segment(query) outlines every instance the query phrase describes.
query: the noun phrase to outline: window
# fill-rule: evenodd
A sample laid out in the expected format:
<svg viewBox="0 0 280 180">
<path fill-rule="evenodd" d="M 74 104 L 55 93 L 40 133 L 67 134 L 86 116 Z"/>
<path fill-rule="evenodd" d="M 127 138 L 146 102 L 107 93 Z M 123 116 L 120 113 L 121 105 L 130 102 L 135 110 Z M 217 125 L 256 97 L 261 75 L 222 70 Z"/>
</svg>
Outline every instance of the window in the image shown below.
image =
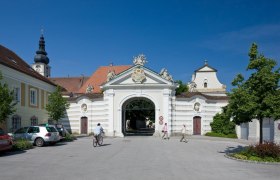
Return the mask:
<svg viewBox="0 0 280 180">
<path fill-rule="evenodd" d="M 39 133 L 40 132 L 39 127 L 31 127 L 28 129 L 28 133 Z"/>
<path fill-rule="evenodd" d="M 204 85 L 203 83 L 205 89 L 206 88 L 208 87 L 208 81 L 206 77 L 204 79 Z"/>
<path fill-rule="evenodd" d="M 204 82 L 204 88 L 207 88 L 207 82 Z"/>
<path fill-rule="evenodd" d="M 25 127 L 21 128 L 15 131 L 14 134 L 19 134 L 26 133 L 28 129 L 28 127 Z"/>
<path fill-rule="evenodd" d="M 37 90 L 33 89 L 30 89 L 30 104 L 34 106 L 37 106 Z"/>
<path fill-rule="evenodd" d="M 21 117 L 17 115 L 14 115 L 12 118 L 12 129 L 15 130 L 20 128 L 21 126 Z"/>
<path fill-rule="evenodd" d="M 56 128 L 54 127 L 49 126 L 45 128 L 48 130 L 46 131 L 51 132 L 58 132 Z"/>
<path fill-rule="evenodd" d="M 34 117 L 31 117 L 30 121 L 31 119 L 31 126 L 35 126 L 38 125 L 38 118 L 36 116 L 32 116 Z"/>
<path fill-rule="evenodd" d="M 21 92 L 20 94 L 20 88 L 19 87 L 15 87 L 14 90 L 14 99 L 16 102 L 20 102 L 20 96 Z"/>
</svg>

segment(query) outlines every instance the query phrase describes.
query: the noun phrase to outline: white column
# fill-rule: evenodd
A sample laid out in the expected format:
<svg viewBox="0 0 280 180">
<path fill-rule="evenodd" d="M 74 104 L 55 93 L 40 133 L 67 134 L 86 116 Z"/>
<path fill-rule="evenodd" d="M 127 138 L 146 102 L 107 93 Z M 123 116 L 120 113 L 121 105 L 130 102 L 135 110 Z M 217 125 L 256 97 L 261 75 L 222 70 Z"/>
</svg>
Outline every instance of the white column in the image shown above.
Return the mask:
<svg viewBox="0 0 280 180">
<path fill-rule="evenodd" d="M 113 136 L 114 134 L 114 130 L 115 126 L 114 125 L 115 121 L 114 116 L 114 96 L 115 94 L 113 89 L 108 89 L 110 90 L 106 90 L 104 95 L 105 95 L 104 99 L 105 99 L 106 102 L 107 100 L 108 114 L 108 133 L 107 131 L 108 136 Z"/>
<path fill-rule="evenodd" d="M 169 103 L 170 99 L 170 95 L 171 93 L 169 89 L 164 89 L 163 92 L 163 107 L 162 112 L 164 120 L 164 123 L 167 123 L 168 127 L 168 133 L 170 137 L 171 129 L 171 113 L 169 107 L 170 101 Z"/>
</svg>

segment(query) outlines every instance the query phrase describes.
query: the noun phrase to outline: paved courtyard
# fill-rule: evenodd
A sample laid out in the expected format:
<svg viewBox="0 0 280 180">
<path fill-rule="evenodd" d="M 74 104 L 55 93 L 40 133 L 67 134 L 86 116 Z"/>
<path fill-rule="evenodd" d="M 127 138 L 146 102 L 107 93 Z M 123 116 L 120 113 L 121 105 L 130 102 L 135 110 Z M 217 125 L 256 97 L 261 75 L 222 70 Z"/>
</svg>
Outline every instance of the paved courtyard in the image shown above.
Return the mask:
<svg viewBox="0 0 280 180">
<path fill-rule="evenodd" d="M 230 140 L 197 136 L 192 136 L 188 143 L 179 143 L 179 137 L 172 138 L 169 140 L 164 140 L 154 137 L 137 137 L 115 138 L 108 138 L 104 139 L 104 146 L 93 148 L 91 138 L 87 137 L 80 138 L 74 142 L 66 143 L 61 143 L 54 146 L 48 146 L 40 148 L 36 148 L 20 153 L 8 153 L 0 155 L 0 180 L 86 180 L 147 180 L 179 180 L 183 179 L 194 180 L 217 180 L 221 179 L 232 180 L 246 179 L 247 180 L 262 180 L 266 179 L 273 180 L 280 180 L 280 165 L 271 165 L 248 163 L 232 160 L 224 157 L 225 151 L 231 149 L 246 145 L 246 141 Z"/>
</svg>

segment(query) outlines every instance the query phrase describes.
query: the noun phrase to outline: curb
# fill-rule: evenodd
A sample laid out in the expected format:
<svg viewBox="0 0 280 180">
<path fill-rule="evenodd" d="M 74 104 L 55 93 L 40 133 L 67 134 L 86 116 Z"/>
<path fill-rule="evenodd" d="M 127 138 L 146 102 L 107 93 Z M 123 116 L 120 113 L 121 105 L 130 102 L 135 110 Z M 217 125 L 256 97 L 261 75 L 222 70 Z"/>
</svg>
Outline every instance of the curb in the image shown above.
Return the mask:
<svg viewBox="0 0 280 180">
<path fill-rule="evenodd" d="M 256 164 L 272 165 L 279 165 L 280 167 L 280 162 L 264 162 L 256 161 L 244 160 L 236 158 L 229 156 L 229 153 L 228 153 L 224 155 L 226 158 L 242 162 Z"/>
</svg>

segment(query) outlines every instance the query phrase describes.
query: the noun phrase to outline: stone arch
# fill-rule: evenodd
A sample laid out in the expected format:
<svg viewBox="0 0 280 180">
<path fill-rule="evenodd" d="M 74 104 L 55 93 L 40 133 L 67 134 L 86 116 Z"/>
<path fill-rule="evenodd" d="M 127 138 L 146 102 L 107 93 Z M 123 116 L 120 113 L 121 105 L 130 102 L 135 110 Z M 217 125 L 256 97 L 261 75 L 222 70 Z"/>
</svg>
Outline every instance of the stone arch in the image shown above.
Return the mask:
<svg viewBox="0 0 280 180">
<path fill-rule="evenodd" d="M 132 135 L 153 135 L 155 131 L 155 127 L 157 114 L 157 106 L 154 100 L 148 96 L 142 95 L 143 96 L 130 95 L 132 96 L 128 96 L 121 101 L 120 104 L 121 115 L 120 120 L 121 118 L 121 124 L 122 132 L 125 136 Z"/>
</svg>

